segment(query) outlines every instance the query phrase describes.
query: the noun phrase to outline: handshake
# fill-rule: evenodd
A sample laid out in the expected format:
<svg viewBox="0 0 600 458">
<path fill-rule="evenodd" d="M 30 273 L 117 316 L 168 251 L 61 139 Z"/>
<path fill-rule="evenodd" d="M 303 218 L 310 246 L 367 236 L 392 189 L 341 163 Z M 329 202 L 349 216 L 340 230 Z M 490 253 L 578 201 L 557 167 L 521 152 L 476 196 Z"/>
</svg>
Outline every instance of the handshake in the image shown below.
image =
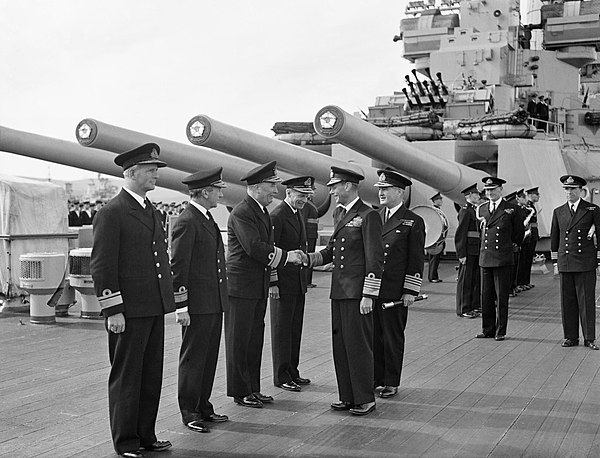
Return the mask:
<svg viewBox="0 0 600 458">
<path fill-rule="evenodd" d="M 308 255 L 301 250 L 294 250 L 288 252 L 288 256 L 287 261 L 295 265 L 301 265 L 308 266 L 309 264 L 309 260 Z"/>
</svg>

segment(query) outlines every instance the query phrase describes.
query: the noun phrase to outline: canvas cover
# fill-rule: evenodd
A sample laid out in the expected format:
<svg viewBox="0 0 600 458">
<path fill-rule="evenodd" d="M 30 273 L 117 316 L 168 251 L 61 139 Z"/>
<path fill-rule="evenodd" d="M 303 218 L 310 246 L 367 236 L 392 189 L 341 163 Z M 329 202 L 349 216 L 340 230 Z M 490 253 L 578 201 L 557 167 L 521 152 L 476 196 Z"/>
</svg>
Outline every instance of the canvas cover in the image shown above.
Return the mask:
<svg viewBox="0 0 600 458">
<path fill-rule="evenodd" d="M 64 253 L 67 260 L 68 250 L 68 239 L 66 235 L 68 231 L 68 211 L 67 196 L 63 187 L 49 182 L 45 182 L 19 177 L 0 175 L 0 294 L 10 297 L 26 293 L 19 289 L 20 264 L 19 256 L 28 253 L 51 252 Z"/>
</svg>

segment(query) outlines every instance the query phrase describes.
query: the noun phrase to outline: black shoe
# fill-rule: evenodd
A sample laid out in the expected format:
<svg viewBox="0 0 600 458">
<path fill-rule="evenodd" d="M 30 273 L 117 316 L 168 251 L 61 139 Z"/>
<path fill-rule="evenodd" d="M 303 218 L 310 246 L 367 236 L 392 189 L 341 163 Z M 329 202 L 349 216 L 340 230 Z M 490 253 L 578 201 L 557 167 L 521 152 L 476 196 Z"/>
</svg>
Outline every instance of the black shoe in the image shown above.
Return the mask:
<svg viewBox="0 0 600 458">
<path fill-rule="evenodd" d="M 502 341 L 506 338 L 505 337 L 504 335 L 497 335 L 496 337 L 495 335 L 495 340 L 498 341 Z"/>
<path fill-rule="evenodd" d="M 172 445 L 170 441 L 166 440 L 158 440 L 152 444 L 143 446 L 140 448 L 146 449 L 144 450 L 159 452 L 169 449 Z"/>
<path fill-rule="evenodd" d="M 372 403 L 366 403 L 358 405 L 350 409 L 349 409 L 352 414 L 360 416 L 363 416 L 368 414 L 375 410 L 376 406 L 375 402 L 370 402 Z"/>
<path fill-rule="evenodd" d="M 254 398 L 263 403 L 272 403 L 274 400 L 272 396 L 265 395 L 259 392 L 255 392 L 257 393 L 253 393 Z"/>
<path fill-rule="evenodd" d="M 307 285 L 307 288 L 313 288 L 317 287 L 317 285 L 313 283 L 311 283 Z"/>
<path fill-rule="evenodd" d="M 432 283 L 438 283 L 443 281 L 439 279 L 438 279 L 433 279 L 429 281 Z"/>
<path fill-rule="evenodd" d="M 263 403 L 252 395 L 248 395 L 250 396 L 240 397 L 234 397 L 234 402 L 238 404 L 246 407 L 261 408 L 263 407 Z"/>
<path fill-rule="evenodd" d="M 463 317 L 471 319 L 476 318 L 478 315 L 473 312 L 465 312 L 460 315 L 460 317 Z"/>
<path fill-rule="evenodd" d="M 299 385 L 309 385 L 311 382 L 311 380 L 307 378 L 298 377 L 292 380 Z"/>
<path fill-rule="evenodd" d="M 205 421 L 216 423 L 225 422 L 229 420 L 228 416 L 224 415 L 221 415 L 214 413 L 210 415 L 202 418 Z"/>
<path fill-rule="evenodd" d="M 398 389 L 397 387 L 385 386 L 378 395 L 382 398 L 389 398 L 394 396 L 398 393 Z"/>
<path fill-rule="evenodd" d="M 336 402 L 331 404 L 331 408 L 334 410 L 339 411 L 344 411 L 349 410 L 355 406 L 351 403 L 340 401 L 341 402 Z"/>
<path fill-rule="evenodd" d="M 211 432 L 210 431 L 210 430 L 203 422 L 198 420 L 194 420 L 186 423 L 185 426 L 192 430 L 196 432 L 205 433 Z"/>
<path fill-rule="evenodd" d="M 482 333 L 477 334 L 476 337 L 477 338 L 492 338 L 495 336 L 487 334 L 486 334 L 482 332 Z"/>
<path fill-rule="evenodd" d="M 600 346 L 599 348 L 597 345 L 595 345 L 594 341 L 588 340 L 584 340 L 584 346 L 585 346 L 593 350 L 600 350 Z"/>
<path fill-rule="evenodd" d="M 276 386 L 280 388 L 288 391 L 299 392 L 301 391 L 301 387 L 296 383 L 293 381 L 289 381 L 291 382 L 287 382 L 276 385 Z"/>
<path fill-rule="evenodd" d="M 142 453 L 138 451 L 132 451 L 124 452 L 117 455 L 120 456 L 128 458 L 143 458 L 143 457 Z"/>
<path fill-rule="evenodd" d="M 579 342 L 578 340 L 572 339 L 565 339 L 563 343 L 560 345 L 563 347 L 569 347 L 578 346 Z"/>
</svg>

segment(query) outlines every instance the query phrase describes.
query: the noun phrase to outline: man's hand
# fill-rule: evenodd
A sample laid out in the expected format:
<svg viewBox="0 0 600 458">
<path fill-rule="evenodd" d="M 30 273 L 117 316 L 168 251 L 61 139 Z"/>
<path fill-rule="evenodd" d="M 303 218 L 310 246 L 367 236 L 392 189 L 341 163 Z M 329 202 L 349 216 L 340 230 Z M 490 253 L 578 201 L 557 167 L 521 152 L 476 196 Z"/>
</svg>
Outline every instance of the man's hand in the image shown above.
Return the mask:
<svg viewBox="0 0 600 458">
<path fill-rule="evenodd" d="M 279 299 L 280 297 L 278 286 L 270 286 L 269 289 L 269 298 L 274 299 Z"/>
<path fill-rule="evenodd" d="M 360 306 L 360 313 L 364 315 L 372 312 L 373 306 L 373 298 L 364 297 L 361 299 Z"/>
<path fill-rule="evenodd" d="M 415 296 L 407 293 L 405 293 L 402 295 L 403 305 L 406 307 L 412 306 L 414 302 L 415 298 Z"/>
<path fill-rule="evenodd" d="M 289 251 L 287 257 L 287 263 L 292 263 L 290 264 L 298 265 L 302 264 L 302 251 L 298 250 L 292 250 L 294 251 Z"/>
<path fill-rule="evenodd" d="M 116 334 L 121 333 L 125 331 L 125 318 L 123 313 L 119 313 L 108 317 L 108 321 L 107 325 L 109 332 L 112 332 Z"/>
<path fill-rule="evenodd" d="M 176 322 L 182 326 L 189 326 L 191 322 L 191 318 L 189 313 L 187 312 L 176 312 Z"/>
<path fill-rule="evenodd" d="M 466 264 L 467 257 L 460 257 L 459 260 L 460 264 L 464 265 L 465 264 Z"/>
</svg>

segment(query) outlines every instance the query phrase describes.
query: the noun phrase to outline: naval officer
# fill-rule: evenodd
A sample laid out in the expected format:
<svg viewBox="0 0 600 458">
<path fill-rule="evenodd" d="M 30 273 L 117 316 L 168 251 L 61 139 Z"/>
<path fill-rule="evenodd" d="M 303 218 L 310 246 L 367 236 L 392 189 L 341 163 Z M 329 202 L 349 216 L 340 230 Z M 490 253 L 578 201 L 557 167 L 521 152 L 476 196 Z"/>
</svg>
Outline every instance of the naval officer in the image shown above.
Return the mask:
<svg viewBox="0 0 600 458">
<path fill-rule="evenodd" d="M 526 219 L 526 236 L 522 246 L 519 268 L 517 275 L 517 285 L 522 290 L 528 290 L 534 286 L 531 282 L 531 270 L 536 247 L 539 236 L 538 224 L 537 219 L 538 212 L 536 205 L 540 198 L 539 188 L 535 187 L 527 190 L 525 207 L 529 213 Z"/>
<path fill-rule="evenodd" d="M 188 188 L 191 202 L 174 222 L 172 236 L 172 268 L 176 307 L 176 320 L 182 327 L 182 340 L 179 358 L 178 383 L 178 401 L 183 423 L 189 428 L 198 432 L 208 432 L 209 428 L 204 422 L 223 422 L 228 420 L 228 416 L 216 414 L 210 398 L 213 387 L 220 345 L 223 313 L 228 307 L 227 284 L 223 243 L 219 228 L 215 222 L 210 210 L 216 208 L 223 195 L 222 189 L 227 185 L 221 180 L 222 166 L 190 175 L 182 181 Z"/>
<path fill-rule="evenodd" d="M 600 349 L 595 343 L 595 300 L 596 270 L 600 257 L 600 253 L 593 239 L 593 234 L 600 235 L 600 209 L 597 205 L 581 200 L 582 187 L 586 185 L 586 179 L 573 175 L 564 175 L 560 179 L 567 198 L 566 203 L 554 209 L 551 228 L 551 257 L 560 275 L 561 309 L 564 338 L 563 347 L 570 347 L 579 345 L 579 321 L 580 321 L 585 346 L 595 350 Z"/>
<path fill-rule="evenodd" d="M 434 254 L 428 253 L 428 281 L 434 283 L 438 283 L 443 281 L 439 278 L 438 269 L 442 254 L 445 248 L 445 241 L 443 241 L 441 249 L 438 253 Z M 442 204 L 443 202 L 443 198 L 439 191 L 435 195 L 430 198 L 432 202 L 433 207 L 441 211 Z"/>
<path fill-rule="evenodd" d="M 155 428 L 162 383 L 164 343 L 164 315 L 175 310 L 171 272 L 167 250 L 167 240 L 158 214 L 146 197 L 147 191 L 154 190 L 159 168 L 167 165 L 158 159 L 160 150 L 157 144 L 149 143 L 117 156 L 114 162 L 123 168 L 125 183 L 122 191 L 97 213 L 93 227 L 93 247 L 90 266 L 95 288 L 106 324 L 111 367 L 109 379 L 109 415 L 114 448 L 119 455 L 130 457 L 141 457 L 140 448 L 153 451 L 162 451 L 172 446 L 169 441 L 156 440 Z"/>
</svg>

